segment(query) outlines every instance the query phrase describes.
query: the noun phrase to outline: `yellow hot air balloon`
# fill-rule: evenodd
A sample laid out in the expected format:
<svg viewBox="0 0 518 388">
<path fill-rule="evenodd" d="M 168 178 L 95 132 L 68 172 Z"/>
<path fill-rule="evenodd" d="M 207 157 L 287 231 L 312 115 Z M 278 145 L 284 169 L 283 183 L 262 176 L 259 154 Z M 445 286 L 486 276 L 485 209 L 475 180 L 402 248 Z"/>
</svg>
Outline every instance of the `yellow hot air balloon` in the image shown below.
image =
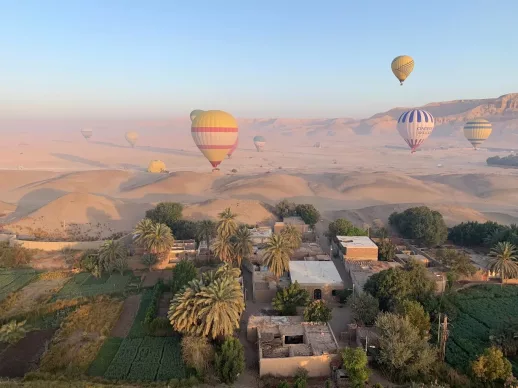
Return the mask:
<svg viewBox="0 0 518 388">
<path fill-rule="evenodd" d="M 225 158 L 236 142 L 238 137 L 238 127 L 236 119 L 230 114 L 226 112 L 218 110 L 209 110 L 197 115 L 191 125 L 191 133 L 195 143 L 203 154 L 209 161 L 215 169 Z"/>
<path fill-rule="evenodd" d="M 161 173 L 166 172 L 166 166 L 164 162 L 160 160 L 153 160 L 149 163 L 147 171 L 151 173 Z"/>
<path fill-rule="evenodd" d="M 403 85 L 403 83 L 410 75 L 414 68 L 414 61 L 412 57 L 405 55 L 395 57 L 391 64 L 391 68 L 393 73 L 400 82 L 400 85 Z"/>
<path fill-rule="evenodd" d="M 130 132 L 126 132 L 125 137 L 129 144 L 134 148 L 137 141 L 139 136 L 137 132 L 133 131 L 128 131 Z"/>
<path fill-rule="evenodd" d="M 200 114 L 204 112 L 203 110 L 195 109 L 197 110 L 193 110 L 190 114 L 190 118 L 191 122 Z"/>
<path fill-rule="evenodd" d="M 489 137 L 492 131 L 492 127 L 491 123 L 487 120 L 482 118 L 477 118 L 467 122 L 463 129 L 464 134 L 466 138 L 473 146 L 475 150 L 481 144 Z"/>
</svg>

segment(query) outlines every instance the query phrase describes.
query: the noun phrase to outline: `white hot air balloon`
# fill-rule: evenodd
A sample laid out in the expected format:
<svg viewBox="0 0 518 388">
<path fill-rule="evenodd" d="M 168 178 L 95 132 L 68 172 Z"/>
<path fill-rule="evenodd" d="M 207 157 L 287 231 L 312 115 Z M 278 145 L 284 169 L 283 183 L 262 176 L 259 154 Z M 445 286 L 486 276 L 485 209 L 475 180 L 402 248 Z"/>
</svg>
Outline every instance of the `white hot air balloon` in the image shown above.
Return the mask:
<svg viewBox="0 0 518 388">
<path fill-rule="evenodd" d="M 411 149 L 412 154 L 429 136 L 433 132 L 435 120 L 432 115 L 426 111 L 418 109 L 415 109 L 404 112 L 399 118 L 397 124 L 397 129 L 402 138 L 403 138 Z"/>
<path fill-rule="evenodd" d="M 86 128 L 81 130 L 81 133 L 86 140 L 87 138 L 87 140 L 92 137 L 93 133 L 92 129 L 88 128 Z"/>
</svg>

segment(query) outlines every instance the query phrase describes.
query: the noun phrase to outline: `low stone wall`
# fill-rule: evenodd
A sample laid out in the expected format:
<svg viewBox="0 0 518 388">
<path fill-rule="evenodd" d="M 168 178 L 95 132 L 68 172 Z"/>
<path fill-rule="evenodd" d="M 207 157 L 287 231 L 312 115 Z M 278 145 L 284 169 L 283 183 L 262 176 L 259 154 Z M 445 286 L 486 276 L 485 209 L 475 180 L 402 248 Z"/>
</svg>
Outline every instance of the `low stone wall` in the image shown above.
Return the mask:
<svg viewBox="0 0 518 388">
<path fill-rule="evenodd" d="M 10 241 L 10 246 L 18 245 L 28 249 L 36 249 L 46 251 L 59 251 L 63 249 L 67 248 L 75 250 L 96 250 L 100 248 L 105 241 L 104 240 L 96 241 L 77 241 L 73 242 L 69 241 L 52 242 L 46 241 L 41 241 L 19 240 L 13 237 Z"/>
<path fill-rule="evenodd" d="M 331 369 L 330 364 L 332 360 L 336 355 L 328 354 L 318 356 L 304 356 L 280 358 L 260 358 L 259 362 L 260 376 L 263 376 L 269 374 L 279 377 L 291 377 L 297 374 L 298 368 L 303 368 L 307 370 L 309 377 L 329 377 L 331 374 Z"/>
</svg>

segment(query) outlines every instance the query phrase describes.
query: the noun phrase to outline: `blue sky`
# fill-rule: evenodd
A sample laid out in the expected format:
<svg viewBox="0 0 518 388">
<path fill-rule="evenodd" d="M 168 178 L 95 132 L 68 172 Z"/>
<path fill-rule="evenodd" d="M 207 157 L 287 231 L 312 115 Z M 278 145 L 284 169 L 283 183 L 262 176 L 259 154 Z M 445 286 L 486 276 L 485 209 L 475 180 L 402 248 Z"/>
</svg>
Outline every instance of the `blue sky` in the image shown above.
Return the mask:
<svg viewBox="0 0 518 388">
<path fill-rule="evenodd" d="M 166 118 L 186 115 L 193 109 L 224 109 L 239 117 L 363 117 L 398 106 L 414 106 L 433 101 L 493 97 L 518 91 L 518 53 L 516 37 L 518 2 L 514 0 L 386 1 L 318 0 L 199 0 L 194 2 L 178 0 L 0 0 L 0 115 L 5 117 L 50 118 Z M 390 71 L 390 60 L 401 54 L 412 55 L 416 63 L 414 72 L 402 88 Z"/>
</svg>

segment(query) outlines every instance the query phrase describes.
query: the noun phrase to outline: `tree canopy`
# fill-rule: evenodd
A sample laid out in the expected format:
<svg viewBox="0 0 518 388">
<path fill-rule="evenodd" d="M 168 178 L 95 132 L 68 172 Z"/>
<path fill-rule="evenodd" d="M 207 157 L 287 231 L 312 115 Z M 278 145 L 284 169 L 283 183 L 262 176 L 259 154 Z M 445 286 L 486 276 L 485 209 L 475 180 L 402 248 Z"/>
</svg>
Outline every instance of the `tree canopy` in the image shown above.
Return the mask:
<svg viewBox="0 0 518 388">
<path fill-rule="evenodd" d="M 305 306 L 308 304 L 310 297 L 308 291 L 300 287 L 299 283 L 295 281 L 287 287 L 279 290 L 276 294 L 273 300 L 272 304 L 274 309 L 278 311 L 280 315 L 291 316 L 296 315 L 296 308 Z"/>
<path fill-rule="evenodd" d="M 368 234 L 366 230 L 359 228 L 355 226 L 348 220 L 344 218 L 339 218 L 329 224 L 328 229 L 326 235 L 330 241 L 335 240 L 337 236 L 365 236 Z"/>
<path fill-rule="evenodd" d="M 370 372 L 368 365 L 368 360 L 367 355 L 363 349 L 364 348 L 351 348 L 347 347 L 342 350 L 343 367 L 347 373 L 348 377 L 351 387 L 358 388 L 363 388 L 368 380 Z"/>
<path fill-rule="evenodd" d="M 389 224 L 397 229 L 403 237 L 416 240 L 421 243 L 430 246 L 440 245 L 446 241 L 448 233 L 447 227 L 440 213 L 432 210 L 425 206 L 421 206 L 408 209 L 400 213 L 395 212 L 390 215 L 389 220 Z"/>
<path fill-rule="evenodd" d="M 332 317 L 332 309 L 328 306 L 326 302 L 322 300 L 315 300 L 309 304 L 306 308 L 304 312 L 304 321 L 309 322 L 329 322 Z"/>
<path fill-rule="evenodd" d="M 503 383 L 512 376 L 512 366 L 509 360 L 505 358 L 501 350 L 495 347 L 492 347 L 485 350 L 483 354 L 475 361 L 473 362 L 472 367 L 473 374 L 486 384 L 491 384 L 499 381 Z"/>
<path fill-rule="evenodd" d="M 171 202 L 162 202 L 157 204 L 155 208 L 151 209 L 146 212 L 146 218 L 150 219 L 156 223 L 162 223 L 168 225 L 169 227 L 177 221 L 182 219 L 183 205 L 179 203 Z"/>
<path fill-rule="evenodd" d="M 296 206 L 296 211 L 297 215 L 301 217 L 304 222 L 308 225 L 313 226 L 318 222 L 320 218 L 320 214 L 316 208 L 313 205 L 309 204 L 300 204 Z"/>
<path fill-rule="evenodd" d="M 283 218 L 297 215 L 296 208 L 296 204 L 285 199 L 281 201 L 275 206 L 274 212 L 278 217 Z"/>
</svg>

